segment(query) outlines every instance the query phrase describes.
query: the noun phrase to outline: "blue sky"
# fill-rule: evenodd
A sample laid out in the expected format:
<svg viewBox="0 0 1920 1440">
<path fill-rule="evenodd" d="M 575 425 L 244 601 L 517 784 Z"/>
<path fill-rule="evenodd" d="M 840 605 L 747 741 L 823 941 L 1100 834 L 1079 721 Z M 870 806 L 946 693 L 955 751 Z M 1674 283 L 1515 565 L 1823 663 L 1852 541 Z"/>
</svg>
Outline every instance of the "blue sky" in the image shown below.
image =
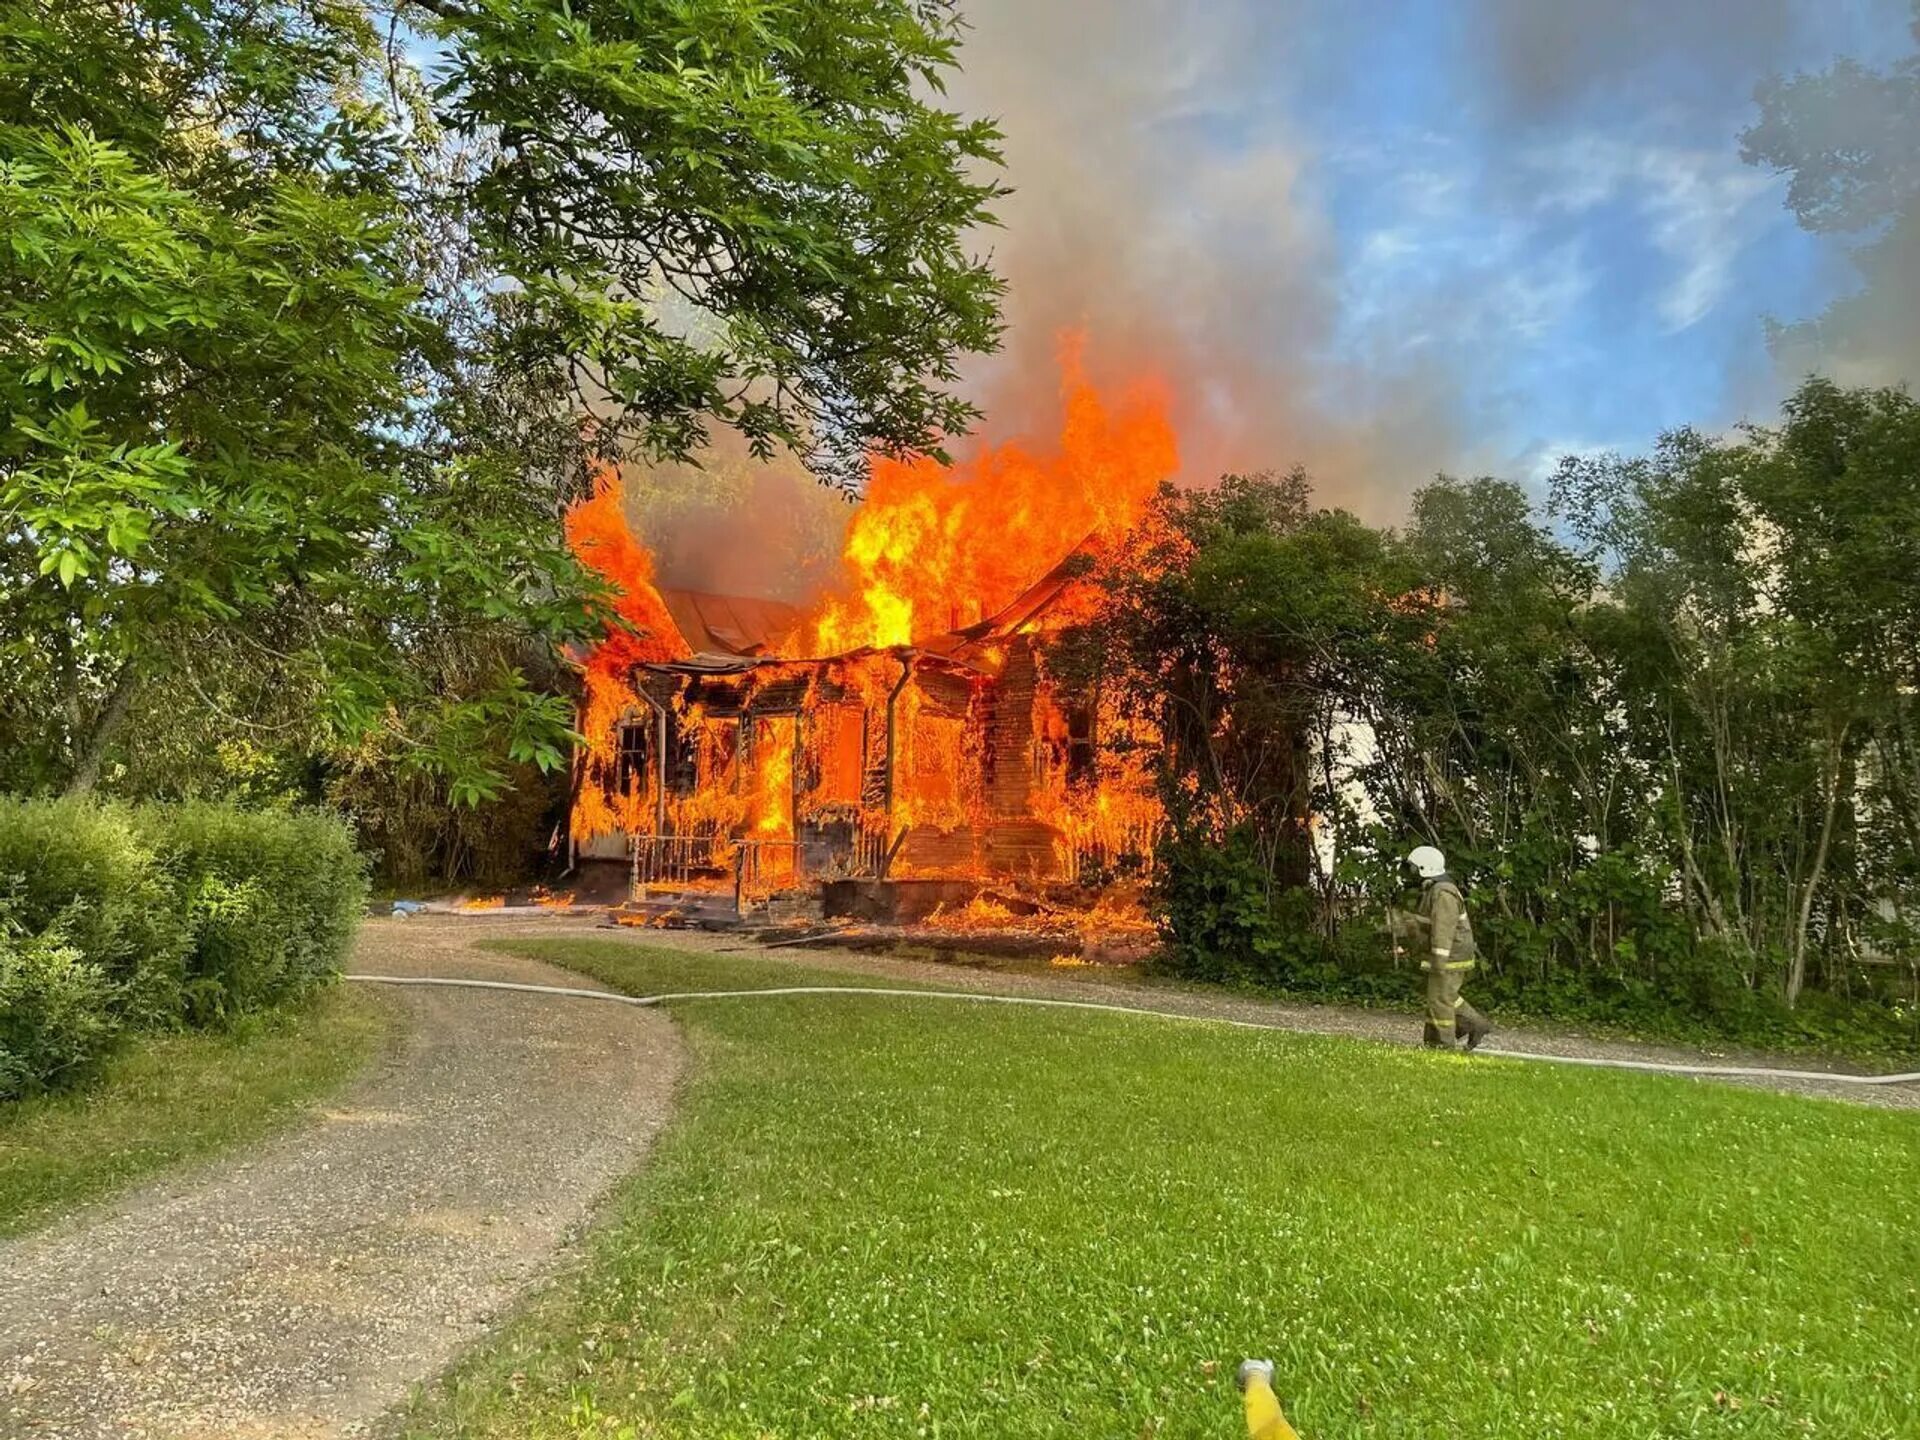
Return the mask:
<svg viewBox="0 0 1920 1440">
<path fill-rule="evenodd" d="M 975 0 L 960 102 L 1002 118 L 1015 194 L 993 245 L 1013 283 L 1009 355 L 981 373 L 982 394 L 1016 420 L 1053 328 L 1083 324 L 1096 350 L 1155 360 L 1190 393 L 1195 466 L 1306 463 L 1360 509 L 1390 514 L 1413 484 L 1441 468 L 1540 478 L 1564 450 L 1643 449 L 1665 428 L 1770 418 L 1784 385 L 1766 349 L 1764 320 L 1809 317 L 1852 279 L 1834 242 L 1805 235 L 1782 204 L 1783 182 L 1740 161 L 1737 134 L 1754 117 L 1753 86 L 1769 72 L 1823 66 L 1841 52 L 1875 62 L 1911 49 L 1909 0 L 1126 0 Z"/>
</svg>

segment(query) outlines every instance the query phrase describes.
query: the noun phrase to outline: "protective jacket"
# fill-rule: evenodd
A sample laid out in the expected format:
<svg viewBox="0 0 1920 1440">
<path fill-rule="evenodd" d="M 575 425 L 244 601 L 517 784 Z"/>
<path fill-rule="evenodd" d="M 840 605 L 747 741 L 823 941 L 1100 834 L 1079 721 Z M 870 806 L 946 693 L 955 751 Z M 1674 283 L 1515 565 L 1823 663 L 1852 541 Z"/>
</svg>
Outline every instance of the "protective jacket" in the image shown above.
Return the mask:
<svg viewBox="0 0 1920 1440">
<path fill-rule="evenodd" d="M 1474 966 L 1477 952 L 1461 889 L 1451 875 L 1443 874 L 1424 884 L 1415 920 L 1427 941 L 1427 953 L 1421 961 L 1421 970 L 1467 970 Z"/>
</svg>

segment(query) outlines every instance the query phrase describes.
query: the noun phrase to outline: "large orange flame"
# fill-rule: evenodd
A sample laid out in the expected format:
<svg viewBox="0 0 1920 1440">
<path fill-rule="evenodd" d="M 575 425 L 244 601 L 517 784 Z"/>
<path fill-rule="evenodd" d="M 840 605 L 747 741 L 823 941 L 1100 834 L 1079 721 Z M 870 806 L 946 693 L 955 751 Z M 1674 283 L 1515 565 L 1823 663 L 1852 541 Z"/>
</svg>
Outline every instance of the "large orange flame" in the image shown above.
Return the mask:
<svg viewBox="0 0 1920 1440">
<path fill-rule="evenodd" d="M 579 840 L 617 832 L 711 839 L 707 872 L 744 858 L 743 875 L 792 881 L 802 823 L 849 829 L 869 874 L 883 853 L 894 873 L 973 873 L 1012 854 L 1035 874 L 1095 886 L 1139 869 L 1162 819 L 1145 758 L 1151 745 L 1110 695 L 1066 692 L 1044 663 L 1048 634 L 1091 620 L 1099 599 L 1091 585 L 1052 595 L 1046 612 L 968 652 L 983 671 L 969 682 L 948 678 L 941 694 L 901 683 L 906 661 L 869 652 L 923 642 L 997 615 L 1082 545 L 1113 556 L 1179 462 L 1163 389 L 1150 379 L 1104 394 L 1086 378 L 1077 339 L 1062 346 L 1061 429 L 1051 445 L 991 445 L 951 469 L 928 459 L 875 461 L 865 501 L 851 516 L 843 548 L 843 582 L 782 646 L 788 659 L 765 661 L 734 682 L 743 694 L 713 714 L 685 694 L 672 698 L 676 773 L 688 777 L 663 798 L 647 702 L 635 689 L 635 668 L 686 657 L 687 648 L 654 582 L 653 559 L 627 526 L 618 471 L 599 469 L 591 496 L 568 511 L 565 534 L 576 555 L 614 587 L 617 618 L 584 661 L 584 760 L 573 830 Z M 621 766 L 620 723 L 631 716 L 650 722 L 640 765 Z M 1028 838 L 990 863 L 991 840 L 1010 824 Z M 1012 688 L 1003 711 L 986 689 L 1003 677 Z M 901 848 L 910 832 L 927 843 Z"/>
<path fill-rule="evenodd" d="M 850 523 L 843 554 L 845 585 L 819 608 L 808 640 L 817 655 L 906 644 L 977 622 L 1003 608 L 1084 540 L 1113 541 L 1138 519 L 1158 485 L 1178 469 L 1177 445 L 1162 386 L 1151 380 L 1137 381 L 1114 400 L 1103 396 L 1085 376 L 1078 337 L 1069 337 L 1061 346 L 1063 426 L 1054 449 L 1038 452 L 1015 442 L 993 447 L 950 469 L 929 458 L 875 461 L 864 501 Z"/>
</svg>

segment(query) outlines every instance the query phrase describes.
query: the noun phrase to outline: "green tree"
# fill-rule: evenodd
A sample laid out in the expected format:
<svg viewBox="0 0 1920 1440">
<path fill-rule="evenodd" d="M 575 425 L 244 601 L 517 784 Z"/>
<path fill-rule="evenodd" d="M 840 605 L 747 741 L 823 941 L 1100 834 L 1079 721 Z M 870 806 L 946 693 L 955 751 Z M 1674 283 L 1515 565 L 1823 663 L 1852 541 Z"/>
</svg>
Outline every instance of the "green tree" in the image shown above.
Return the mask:
<svg viewBox="0 0 1920 1440">
<path fill-rule="evenodd" d="M 6 522 L 0 581 L 7 669 L 33 684 L 13 696 L 8 726 L 29 740 L 28 778 L 87 790 L 141 689 L 187 707 L 207 697 L 210 664 L 272 678 L 276 702 L 305 701 L 305 742 L 330 744 L 384 725 L 411 731 L 421 763 L 455 767 L 477 794 L 488 784 L 487 747 L 457 753 L 437 732 L 494 715 L 501 747 L 558 763 L 566 712 L 502 673 L 484 696 L 437 708 L 416 686 L 406 658 L 426 632 L 494 617 L 519 601 L 531 626 L 565 632 L 571 566 L 534 538 L 551 512 L 501 460 L 467 453 L 444 431 L 458 342 L 432 291 L 431 230 L 418 201 L 435 187 L 427 135 L 373 89 L 384 53 L 368 17 L 352 7 L 183 3 L 139 8 L 103 5 L 10 8 L 0 80 L 0 318 L 0 406 L 11 419 L 0 474 Z"/>
<path fill-rule="evenodd" d="M 1164 736 L 1160 780 L 1168 820 L 1157 881 L 1161 905 L 1184 965 L 1193 973 L 1281 975 L 1318 951 L 1310 933 L 1303 946 L 1286 933 L 1314 914 L 1309 887 L 1319 883 L 1320 917 L 1329 930 L 1335 917 L 1332 878 L 1316 866 L 1310 817 L 1319 815 L 1338 830 L 1352 821 L 1342 789 L 1349 720 L 1366 703 L 1383 637 L 1408 621 L 1390 603 L 1400 587 L 1384 537 L 1345 512 L 1313 509 L 1307 477 L 1299 473 L 1226 477 L 1211 491 L 1163 491 L 1132 549 L 1104 577 L 1111 597 L 1102 640 L 1117 690 Z"/>
<path fill-rule="evenodd" d="M 1677 433 L 1645 459 L 1568 462 L 1558 480 L 1560 500 L 1576 527 L 1612 559 L 1608 598 L 1619 662 L 1614 699 L 1632 728 L 1631 746 L 1661 783 L 1658 806 L 1674 869 L 1705 932 L 1742 960 L 1751 986 L 1777 982 L 1788 1003 L 1798 1002 L 1817 956 L 1836 979 L 1877 917 L 1902 915 L 1915 871 L 1912 822 L 1916 583 L 1913 577 L 1920 411 L 1897 391 L 1849 391 L 1815 379 L 1789 400 L 1779 428 L 1755 428 L 1728 442 Z"/>
<path fill-rule="evenodd" d="M 1621 936 L 1620 899 L 1572 883 L 1596 855 L 1622 866 L 1634 836 L 1627 804 L 1635 785 L 1623 771 L 1619 730 L 1605 703 L 1605 667 L 1586 630 L 1595 573 L 1546 528 L 1524 489 L 1508 481 L 1441 478 L 1417 493 L 1399 549 L 1416 586 L 1404 599 L 1425 617 L 1425 631 L 1386 653 L 1377 706 L 1367 715 L 1377 746 L 1363 777 L 1401 833 L 1421 835 L 1439 845 L 1473 883 L 1490 963 L 1545 979 L 1562 964 L 1610 966 Z"/>
<path fill-rule="evenodd" d="M 615 437 L 633 436 L 653 458 L 684 458 L 704 443 L 710 419 L 732 426 L 763 456 L 779 445 L 803 451 L 822 475 L 857 484 L 870 452 L 930 451 L 972 419 L 972 408 L 947 390 L 957 353 L 995 345 L 1000 281 L 962 245 L 967 231 L 992 219 L 998 132 L 929 103 L 957 59 L 958 19 L 937 0 L 416 0 L 450 51 L 449 74 L 436 92 L 448 125 L 483 149 L 469 196 L 476 235 L 521 290 L 502 341 L 507 353 L 561 367 L 580 405 Z"/>
<path fill-rule="evenodd" d="M 638 5 L 361 3 L 357 0 L 31 0 L 0 19 L 0 395 L 10 425 L 0 456 L 0 670 L 8 784 L 90 788 L 111 746 L 137 761 L 126 715 L 192 709 L 296 752 L 381 754 L 431 775 L 456 802 L 497 794 L 509 764 L 563 761 L 567 707 L 530 679 L 521 651 L 547 656 L 591 622 L 592 588 L 562 550 L 557 519 L 594 450 L 686 459 L 700 451 L 709 422 L 734 427 L 760 452 L 784 444 L 840 480 L 869 449 L 928 447 L 970 415 L 946 390 L 958 352 L 994 343 L 997 281 L 961 249 L 963 232 L 989 218 L 993 132 L 926 103 L 954 56 L 955 21 L 943 8 L 901 0 L 779 5 L 744 0 Z M 424 29 L 445 61 L 432 90 L 406 57 Z"/>
</svg>

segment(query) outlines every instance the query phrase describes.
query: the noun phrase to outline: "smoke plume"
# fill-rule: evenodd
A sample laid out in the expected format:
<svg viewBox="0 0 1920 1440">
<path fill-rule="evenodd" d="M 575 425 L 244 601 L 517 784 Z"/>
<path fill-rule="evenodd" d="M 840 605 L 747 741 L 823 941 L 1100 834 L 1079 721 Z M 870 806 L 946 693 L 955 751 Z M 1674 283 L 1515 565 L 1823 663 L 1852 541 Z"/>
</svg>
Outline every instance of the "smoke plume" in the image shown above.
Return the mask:
<svg viewBox="0 0 1920 1440">
<path fill-rule="evenodd" d="M 1226 471 L 1309 465 L 1328 495 L 1368 511 L 1392 511 L 1408 487 L 1463 453 L 1449 381 L 1437 368 L 1379 356 L 1376 368 L 1330 358 L 1342 304 L 1336 239 L 1310 172 L 1310 153 L 1272 106 L 1276 79 L 1263 61 L 1302 7 L 1294 4 L 1188 4 L 1170 0 L 1116 0 L 1096 6 L 969 0 L 963 74 L 953 87 L 956 104 L 1001 121 L 1013 194 L 999 207 L 1004 229 L 989 238 L 1009 283 L 1007 350 L 976 369 L 977 392 L 997 433 L 1042 427 L 1056 402 L 1055 336 L 1081 330 L 1095 381 L 1147 372 L 1163 378 L 1174 400 L 1184 479 L 1203 483 Z"/>
<path fill-rule="evenodd" d="M 1081 333 L 1088 376 L 1103 387 L 1155 377 L 1170 398 L 1185 481 L 1204 484 L 1226 470 L 1308 468 L 1322 498 L 1387 523 L 1403 518 L 1410 492 L 1438 472 L 1539 476 L 1566 447 L 1645 448 L 1665 426 L 1769 418 L 1787 388 L 1814 367 L 1852 382 L 1920 376 L 1920 220 L 1900 227 L 1863 259 L 1871 287 L 1830 310 L 1848 237 L 1806 242 L 1780 207 L 1785 184 L 1740 156 L 1740 132 L 1756 120 L 1755 89 L 1770 73 L 1822 68 L 1846 52 L 1883 66 L 1900 55 L 1912 0 L 1464 0 L 1438 7 L 1360 0 L 957 0 L 968 27 L 948 102 L 1001 122 L 1011 194 L 980 241 L 1009 282 L 1005 350 L 971 362 L 965 382 L 986 418 L 956 449 L 1053 434 L 1060 411 L 1059 337 Z M 847 510 L 791 464 L 761 467 L 723 450 L 699 477 L 667 472 L 641 479 L 634 509 L 667 582 L 798 599 L 832 577 Z"/>
<path fill-rule="evenodd" d="M 1307 466 L 1324 497 L 1379 521 L 1399 518 L 1411 490 L 1440 471 L 1525 473 L 1547 467 L 1558 435 L 1530 410 L 1525 376 L 1562 364 L 1583 303 L 1658 340 L 1712 315 L 1719 351 L 1701 354 L 1692 410 L 1646 418 L 1645 434 L 1596 436 L 1646 445 L 1666 423 L 1720 424 L 1773 407 L 1806 353 L 1783 345 L 1768 381 L 1767 323 L 1782 301 L 1735 276 L 1741 251 L 1789 226 L 1770 177 L 1739 158 L 1759 81 L 1879 34 L 1909 0 L 1860 0 L 1843 15 L 1826 0 L 1619 0 L 1606 4 L 1471 0 L 1433 11 L 1388 0 L 1104 0 L 963 0 L 969 26 L 955 103 L 1001 120 L 1012 186 L 993 245 L 1009 282 L 1007 351 L 975 371 L 993 430 L 1029 428 L 1053 401 L 1051 346 L 1059 329 L 1084 329 L 1094 371 L 1158 370 L 1176 399 L 1186 479 L 1204 482 L 1224 470 Z M 1399 214 L 1370 231 L 1340 214 L 1335 181 L 1368 168 Z M 1898 303 L 1849 316 L 1887 354 L 1913 307 Z M 1616 276 L 1624 249 L 1653 250 L 1659 275 Z M 1576 229 L 1610 211 L 1627 214 L 1628 238 Z M 1379 248 L 1403 244 L 1411 258 L 1382 286 Z M 1409 78 L 1432 91 L 1405 120 L 1394 109 Z M 1388 74 L 1377 65 L 1397 44 L 1420 52 Z M 1897 243 L 1879 254 L 1882 269 L 1906 261 Z M 1630 358 L 1602 383 L 1633 384 Z"/>
</svg>

